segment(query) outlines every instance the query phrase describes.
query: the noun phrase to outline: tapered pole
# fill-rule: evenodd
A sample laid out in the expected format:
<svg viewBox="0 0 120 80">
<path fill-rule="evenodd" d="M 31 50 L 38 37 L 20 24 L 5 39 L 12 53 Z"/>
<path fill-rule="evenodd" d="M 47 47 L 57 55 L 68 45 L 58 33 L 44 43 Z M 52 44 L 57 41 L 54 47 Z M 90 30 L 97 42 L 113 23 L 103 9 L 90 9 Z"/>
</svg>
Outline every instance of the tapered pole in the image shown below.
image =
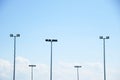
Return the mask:
<svg viewBox="0 0 120 80">
<path fill-rule="evenodd" d="M 13 75 L 13 80 L 15 80 L 15 71 L 16 67 L 15 69 L 16 64 L 15 66 L 16 62 L 16 37 L 14 35 L 14 62 Z"/>
<path fill-rule="evenodd" d="M 98 37 L 103 40 L 103 59 L 104 71 L 104 80 L 106 80 L 106 61 L 105 48 L 105 40 L 110 38 L 108 37 L 110 36 L 106 36 L 105 38 L 102 36 Z"/>
<path fill-rule="evenodd" d="M 79 69 L 77 67 L 77 80 L 79 80 Z"/>
<path fill-rule="evenodd" d="M 13 34 L 9 34 L 11 35 L 9 36 L 14 38 L 14 60 L 13 64 L 14 62 L 13 67 L 13 80 L 15 80 L 15 76 L 16 64 L 16 37 L 20 37 L 20 34 L 16 34 L 15 37 Z"/>
<path fill-rule="evenodd" d="M 36 65 L 29 65 L 30 68 L 31 66 L 31 80 L 33 80 L 33 67 L 36 67 Z"/>
<path fill-rule="evenodd" d="M 51 59 L 50 64 L 51 62 L 50 67 L 50 80 L 52 80 L 52 40 L 51 42 Z"/>
<path fill-rule="evenodd" d="M 46 42 L 50 42 L 51 44 L 51 48 L 50 61 L 50 80 L 52 80 L 52 48 L 53 42 L 57 42 L 57 39 L 45 39 Z"/>
<path fill-rule="evenodd" d="M 74 68 L 77 68 L 77 80 L 79 80 L 79 68 L 83 67 L 81 66 L 74 66 Z"/>
<path fill-rule="evenodd" d="M 103 53 L 104 57 L 103 55 L 104 61 L 104 80 L 106 80 L 106 61 L 105 56 L 106 58 L 105 51 L 105 37 L 103 40 Z"/>
</svg>

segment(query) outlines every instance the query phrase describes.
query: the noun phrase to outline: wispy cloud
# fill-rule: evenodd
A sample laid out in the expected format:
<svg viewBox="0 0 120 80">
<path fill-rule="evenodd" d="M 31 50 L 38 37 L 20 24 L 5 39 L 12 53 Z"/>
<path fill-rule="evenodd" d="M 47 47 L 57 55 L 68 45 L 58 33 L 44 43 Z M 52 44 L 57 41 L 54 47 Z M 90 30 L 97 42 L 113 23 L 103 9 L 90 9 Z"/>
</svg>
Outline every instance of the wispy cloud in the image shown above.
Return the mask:
<svg viewBox="0 0 120 80">
<path fill-rule="evenodd" d="M 85 63 L 80 63 L 82 64 L 76 63 L 72 63 L 61 61 L 55 64 L 53 64 L 53 78 L 56 80 L 75 80 L 76 78 L 76 68 L 75 70 L 74 65 L 81 65 L 82 67 L 83 68 L 79 69 L 80 75 L 81 80 L 99 80 L 103 79 L 103 66 L 102 64 L 97 62 Z M 31 69 L 27 66 L 30 64 L 31 64 L 29 60 L 30 59 L 27 59 L 23 57 L 17 57 L 16 62 L 16 79 L 19 80 L 23 79 L 25 80 L 29 80 L 30 78 Z M 13 66 L 9 61 L 2 59 L 0 59 L 0 80 L 11 80 L 12 78 L 12 74 Z M 44 80 L 48 80 L 49 78 L 49 65 L 47 64 L 35 64 L 37 65 L 35 69 L 34 67 L 34 76 L 35 80 L 40 80 L 40 79 Z M 120 79 L 119 74 L 120 76 L 120 72 L 119 69 L 116 69 L 110 68 L 108 69 L 107 70 L 107 78 L 110 80 L 114 80 L 112 79 L 118 80 Z"/>
<path fill-rule="evenodd" d="M 2 59 L 0 59 L 0 80 L 5 80 L 10 79 L 10 74 L 12 77 L 11 73 L 12 69 L 11 70 L 12 66 L 9 61 Z"/>
</svg>

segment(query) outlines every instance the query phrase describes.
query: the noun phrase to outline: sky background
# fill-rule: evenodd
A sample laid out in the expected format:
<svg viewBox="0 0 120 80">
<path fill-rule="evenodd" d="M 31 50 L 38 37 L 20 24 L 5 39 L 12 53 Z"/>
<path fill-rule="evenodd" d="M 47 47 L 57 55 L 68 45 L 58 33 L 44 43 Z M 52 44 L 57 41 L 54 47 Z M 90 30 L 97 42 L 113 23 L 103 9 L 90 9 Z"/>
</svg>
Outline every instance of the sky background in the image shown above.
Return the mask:
<svg viewBox="0 0 120 80">
<path fill-rule="evenodd" d="M 99 36 L 110 36 L 110 40 L 106 40 L 106 62 L 107 80 L 120 80 L 120 43 L 119 44 L 120 38 L 119 36 L 120 32 L 120 0 L 0 0 L 0 56 L 0 80 L 12 80 L 13 71 L 13 38 L 8 37 L 11 33 L 15 34 L 19 33 L 21 36 L 17 40 L 17 44 L 16 75 L 16 80 L 30 80 L 30 68 L 27 66 L 30 64 L 34 64 L 38 65 L 34 69 L 34 80 L 49 80 L 50 54 L 50 43 L 46 42 L 45 43 L 45 39 L 58 39 L 59 42 L 53 43 L 53 80 L 76 80 L 76 70 L 73 65 L 80 65 L 83 67 L 79 69 L 80 75 L 80 80 L 103 80 L 103 53 L 102 40 L 99 39 Z"/>
</svg>

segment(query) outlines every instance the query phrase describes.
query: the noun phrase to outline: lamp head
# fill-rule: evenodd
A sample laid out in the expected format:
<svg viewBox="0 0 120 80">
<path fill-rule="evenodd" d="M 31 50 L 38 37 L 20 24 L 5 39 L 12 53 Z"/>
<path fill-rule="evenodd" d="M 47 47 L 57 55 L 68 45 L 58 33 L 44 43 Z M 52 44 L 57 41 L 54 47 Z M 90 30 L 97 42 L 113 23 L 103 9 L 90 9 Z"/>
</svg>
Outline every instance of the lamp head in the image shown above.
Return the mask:
<svg viewBox="0 0 120 80">
<path fill-rule="evenodd" d="M 45 41 L 50 42 L 57 42 L 59 40 L 55 39 L 45 39 Z"/>
<path fill-rule="evenodd" d="M 13 34 L 10 34 L 10 37 L 13 37 Z"/>
<path fill-rule="evenodd" d="M 76 68 L 81 68 L 83 66 L 73 66 Z"/>
<path fill-rule="evenodd" d="M 29 67 L 36 67 L 36 65 L 29 65 Z"/>
<path fill-rule="evenodd" d="M 45 39 L 45 41 L 50 42 L 52 40 L 50 39 Z"/>
<path fill-rule="evenodd" d="M 20 34 L 16 34 L 17 37 L 20 37 Z"/>
<path fill-rule="evenodd" d="M 99 39 L 103 39 L 103 36 L 100 36 Z"/>
<path fill-rule="evenodd" d="M 59 40 L 56 39 L 52 39 L 53 42 L 57 42 Z"/>
<path fill-rule="evenodd" d="M 106 36 L 106 39 L 109 39 L 109 36 Z"/>
</svg>

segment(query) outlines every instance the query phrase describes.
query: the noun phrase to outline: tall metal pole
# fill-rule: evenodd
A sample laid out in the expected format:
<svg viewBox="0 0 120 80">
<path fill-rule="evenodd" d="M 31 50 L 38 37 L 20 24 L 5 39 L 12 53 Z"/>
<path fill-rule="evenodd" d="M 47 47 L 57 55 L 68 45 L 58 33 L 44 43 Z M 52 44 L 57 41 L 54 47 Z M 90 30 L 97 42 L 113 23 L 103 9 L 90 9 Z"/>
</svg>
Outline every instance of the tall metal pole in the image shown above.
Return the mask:
<svg viewBox="0 0 120 80">
<path fill-rule="evenodd" d="M 36 65 L 29 65 L 30 68 L 31 66 L 31 80 L 33 80 L 33 67 L 36 67 Z"/>
<path fill-rule="evenodd" d="M 51 42 L 51 59 L 50 64 L 51 62 L 50 66 L 51 64 L 50 69 L 50 80 L 52 80 L 52 40 Z"/>
<path fill-rule="evenodd" d="M 15 37 L 13 34 L 9 34 L 11 35 L 9 36 L 14 38 L 14 59 L 13 72 L 13 80 L 15 80 L 15 75 L 16 63 L 16 37 L 20 37 L 20 34 L 16 34 Z"/>
<path fill-rule="evenodd" d="M 101 39 L 103 39 L 103 58 L 104 70 L 104 80 L 106 80 L 106 60 L 105 57 L 106 59 L 105 50 L 105 40 L 110 38 L 108 37 L 110 36 L 106 36 L 105 38 L 102 36 L 98 37 Z"/>
<path fill-rule="evenodd" d="M 33 80 L 33 67 L 31 67 L 31 80 Z"/>
<path fill-rule="evenodd" d="M 77 80 L 79 80 L 79 69 L 77 67 Z"/>
<path fill-rule="evenodd" d="M 51 49 L 50 62 L 50 80 L 52 80 L 52 44 L 53 46 L 52 42 L 57 42 L 57 39 L 47 39 L 44 41 L 52 43 L 51 44 Z"/>
<path fill-rule="evenodd" d="M 83 67 L 81 66 L 75 66 L 73 67 L 77 68 L 77 80 L 79 80 L 79 68 Z"/>
<path fill-rule="evenodd" d="M 106 80 L 106 61 L 105 56 L 106 58 L 105 53 L 105 38 L 103 38 L 103 53 L 104 57 L 103 55 L 104 61 L 104 80 Z"/>
<path fill-rule="evenodd" d="M 14 62 L 13 75 L 13 80 L 15 80 L 15 70 L 16 58 L 16 36 L 14 36 Z"/>
</svg>

